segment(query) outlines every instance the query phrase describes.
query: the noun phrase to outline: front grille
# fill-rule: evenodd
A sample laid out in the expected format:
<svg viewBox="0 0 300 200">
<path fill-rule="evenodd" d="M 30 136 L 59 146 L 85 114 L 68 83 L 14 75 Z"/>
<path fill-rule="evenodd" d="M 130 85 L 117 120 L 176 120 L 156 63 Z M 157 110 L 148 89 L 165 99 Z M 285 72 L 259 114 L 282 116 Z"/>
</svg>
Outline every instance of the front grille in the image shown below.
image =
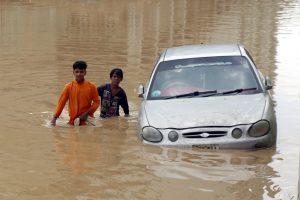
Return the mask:
<svg viewBox="0 0 300 200">
<path fill-rule="evenodd" d="M 205 131 L 201 132 L 196 132 L 184 133 L 182 134 L 184 138 L 207 138 L 222 137 L 226 135 L 228 133 L 225 131 Z"/>
</svg>

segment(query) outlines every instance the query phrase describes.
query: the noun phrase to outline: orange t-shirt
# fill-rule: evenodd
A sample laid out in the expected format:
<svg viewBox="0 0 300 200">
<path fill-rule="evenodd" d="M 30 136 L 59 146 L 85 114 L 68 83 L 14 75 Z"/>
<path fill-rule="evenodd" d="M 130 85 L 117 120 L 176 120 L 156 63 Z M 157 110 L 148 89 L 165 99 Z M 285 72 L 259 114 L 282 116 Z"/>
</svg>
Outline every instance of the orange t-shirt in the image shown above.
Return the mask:
<svg viewBox="0 0 300 200">
<path fill-rule="evenodd" d="M 99 96 L 95 85 L 89 81 L 84 79 L 84 83 L 78 84 L 76 80 L 74 80 L 65 85 L 65 86 L 59 98 L 57 106 L 55 112 L 54 117 L 59 117 L 67 101 L 68 101 L 68 109 L 70 118 L 69 123 L 70 124 L 74 124 L 74 120 L 81 114 L 87 111 L 89 111 L 91 116 L 93 116 L 93 114 L 99 106 L 100 102 Z"/>
</svg>

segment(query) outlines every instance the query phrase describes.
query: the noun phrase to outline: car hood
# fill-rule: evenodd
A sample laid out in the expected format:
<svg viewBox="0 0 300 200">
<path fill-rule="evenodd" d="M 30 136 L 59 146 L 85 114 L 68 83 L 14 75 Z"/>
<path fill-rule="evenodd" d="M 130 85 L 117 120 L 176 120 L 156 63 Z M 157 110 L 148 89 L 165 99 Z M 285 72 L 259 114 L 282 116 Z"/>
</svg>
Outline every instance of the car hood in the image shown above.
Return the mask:
<svg viewBox="0 0 300 200">
<path fill-rule="evenodd" d="M 266 99 L 264 94 L 260 93 L 261 94 L 225 96 L 201 97 L 161 100 L 146 101 L 144 106 L 149 125 L 158 128 L 181 128 L 205 126 L 232 126 L 238 124 L 247 124 L 255 122 L 261 119 L 264 111 Z"/>
</svg>

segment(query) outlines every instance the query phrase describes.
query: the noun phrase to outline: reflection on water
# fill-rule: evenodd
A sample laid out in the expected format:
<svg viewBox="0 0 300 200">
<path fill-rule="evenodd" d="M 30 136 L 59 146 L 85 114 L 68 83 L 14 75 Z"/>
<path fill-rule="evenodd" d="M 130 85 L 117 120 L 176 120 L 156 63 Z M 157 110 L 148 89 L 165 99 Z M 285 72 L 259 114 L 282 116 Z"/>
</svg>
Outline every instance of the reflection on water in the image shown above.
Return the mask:
<svg viewBox="0 0 300 200">
<path fill-rule="evenodd" d="M 190 177 L 198 178 L 207 181 L 222 181 L 230 183 L 235 183 L 238 181 L 247 180 L 256 174 L 250 171 L 252 167 L 247 165 L 247 161 L 253 159 L 248 157 L 245 158 L 236 156 L 225 152 L 200 152 L 169 150 L 165 150 L 157 155 L 154 154 L 152 159 L 156 161 L 158 165 L 151 166 L 150 169 L 154 170 L 156 175 L 165 177 L 183 179 L 187 179 Z M 147 154 L 143 155 L 149 158 Z"/>
<path fill-rule="evenodd" d="M 204 192 L 209 192 L 213 191 L 218 193 L 218 186 L 212 186 L 208 183 L 213 182 L 224 184 L 236 197 L 243 199 L 246 195 L 248 199 L 260 199 L 264 196 L 273 198 L 280 192 L 281 188 L 276 185 L 271 179 L 280 175 L 269 165 L 273 160 L 273 157 L 275 153 L 275 149 L 271 149 L 256 151 L 209 151 L 186 149 L 161 148 L 155 147 L 145 146 L 142 148 L 143 154 L 143 158 L 152 162 L 146 167 L 152 170 L 155 175 L 159 177 L 175 180 L 177 179 L 189 182 L 190 181 L 197 180 L 201 183 L 200 186 L 194 185 L 193 188 Z"/>
<path fill-rule="evenodd" d="M 121 159 L 120 155 L 125 149 L 127 133 L 126 132 L 129 127 L 127 119 L 114 119 L 102 120 L 97 127 L 93 126 L 67 127 L 52 128 L 54 135 L 55 152 L 62 156 L 65 166 L 73 172 L 77 174 L 84 174 L 93 172 L 113 166 L 117 166 Z M 111 148 L 112 145 L 115 148 Z"/>
<path fill-rule="evenodd" d="M 99 141 L 103 138 L 99 138 L 100 134 L 93 134 L 93 129 L 88 130 L 90 131 L 85 131 L 84 135 L 80 134 L 80 128 L 68 128 L 66 134 L 61 131 L 56 132 L 54 136 L 55 151 L 63 157 L 64 164 L 69 168 L 76 173 L 85 173 L 89 172 L 93 170 L 91 166 L 96 160 L 96 158 L 102 155 L 98 155 L 106 152 L 100 151 L 101 144 Z"/>
<path fill-rule="evenodd" d="M 232 0 L 225 1 L 209 0 L 198 1 L 178 0 L 153 1 L 127 0 L 50 1 L 24 0 L 17 1 L 1 0 L 0 5 L 0 53 L 2 74 L 0 89 L 0 123 L 0 163 L 0 199 L 162 199 L 274 199 L 296 199 L 299 159 L 299 99 L 300 83 L 298 79 L 299 69 L 298 49 L 300 16 L 299 15 L 300 3 L 296 0 L 287 1 L 273 0 L 258 1 Z M 242 43 L 250 52 L 260 70 L 274 81 L 274 93 L 278 123 L 278 143 L 276 148 L 268 150 L 250 151 L 200 151 L 188 149 L 172 149 L 144 146 L 137 141 L 136 134 L 137 115 L 140 101 L 136 89 L 139 83 L 146 83 L 158 55 L 164 48 L 183 44 L 206 43 L 232 43 Z M 122 85 L 128 95 L 131 117 L 100 120 L 96 111 L 96 127 L 67 127 L 68 114 L 65 109 L 56 128 L 48 127 L 59 94 L 66 83 L 73 79 L 71 64 L 78 59 L 86 60 L 88 64 L 87 78 L 97 85 L 109 82 L 109 72 L 115 66 L 121 67 L 125 73 Z"/>
</svg>

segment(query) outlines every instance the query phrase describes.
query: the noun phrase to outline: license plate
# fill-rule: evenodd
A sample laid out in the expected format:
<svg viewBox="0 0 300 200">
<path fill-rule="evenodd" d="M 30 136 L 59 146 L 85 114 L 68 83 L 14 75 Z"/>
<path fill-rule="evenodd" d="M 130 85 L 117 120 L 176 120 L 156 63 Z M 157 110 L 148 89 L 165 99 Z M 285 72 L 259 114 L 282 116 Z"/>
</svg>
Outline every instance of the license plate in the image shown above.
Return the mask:
<svg viewBox="0 0 300 200">
<path fill-rule="evenodd" d="M 205 145 L 200 144 L 202 145 L 192 145 L 193 148 L 202 149 L 209 149 L 214 150 L 219 149 L 219 145 L 215 144 L 211 144 Z"/>
</svg>

